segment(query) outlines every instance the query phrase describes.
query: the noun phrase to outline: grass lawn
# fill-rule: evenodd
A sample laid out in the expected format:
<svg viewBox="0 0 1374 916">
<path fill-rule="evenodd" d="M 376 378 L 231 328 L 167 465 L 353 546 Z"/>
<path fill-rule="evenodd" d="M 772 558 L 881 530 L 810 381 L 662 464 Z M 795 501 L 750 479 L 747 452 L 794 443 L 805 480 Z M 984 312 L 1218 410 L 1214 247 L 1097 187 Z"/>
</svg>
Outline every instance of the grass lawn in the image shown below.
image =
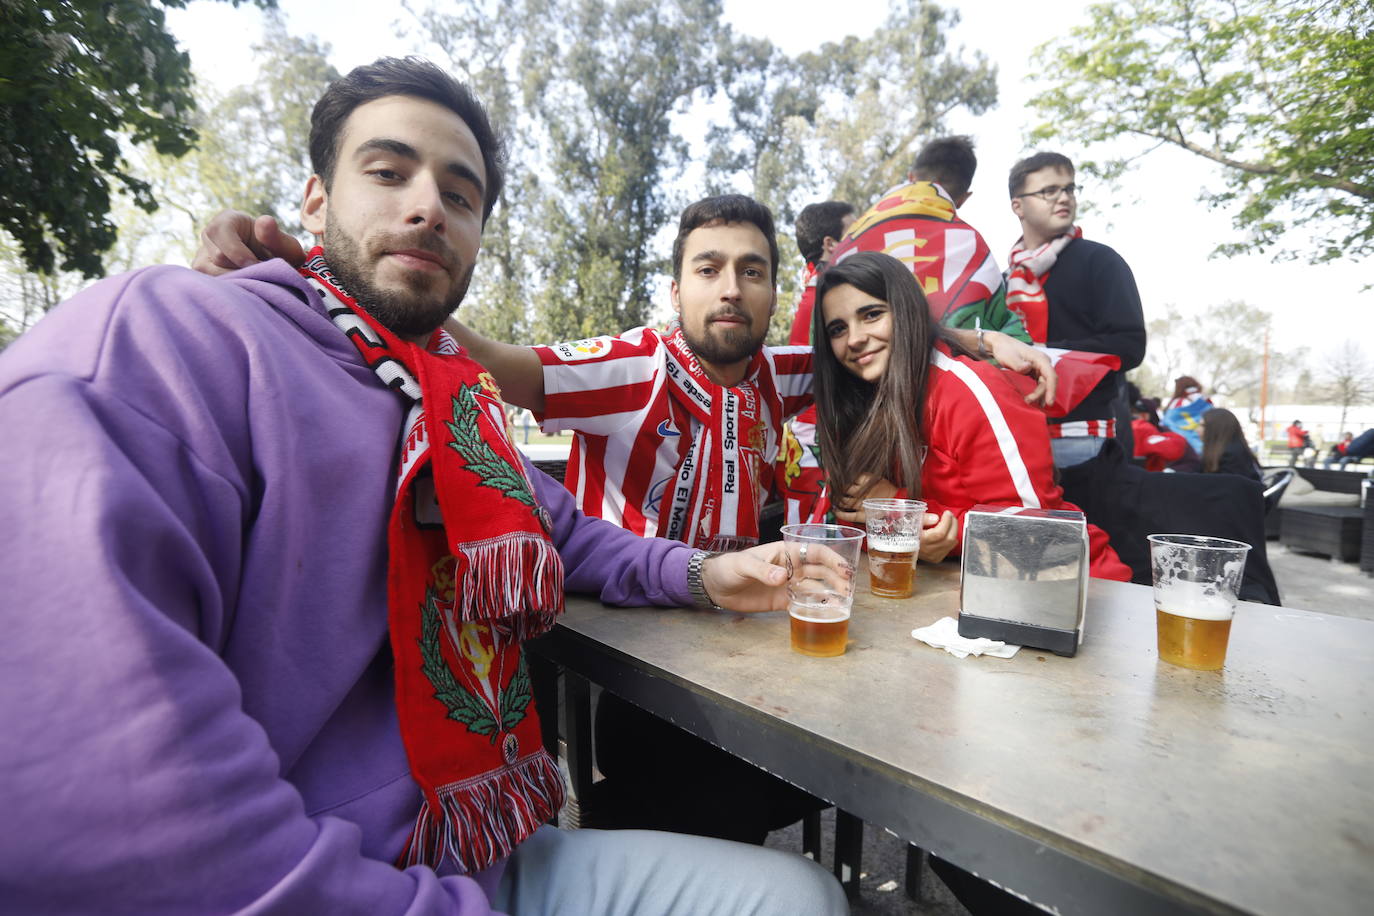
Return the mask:
<svg viewBox="0 0 1374 916">
<path fill-rule="evenodd" d="M 565 444 L 570 445 L 572 441 L 572 432 L 566 432 L 555 435 L 545 435 L 536 424 L 530 422 L 528 429 L 521 423 L 516 423 L 513 428 L 514 440 L 517 445 L 530 444 Z"/>
</svg>

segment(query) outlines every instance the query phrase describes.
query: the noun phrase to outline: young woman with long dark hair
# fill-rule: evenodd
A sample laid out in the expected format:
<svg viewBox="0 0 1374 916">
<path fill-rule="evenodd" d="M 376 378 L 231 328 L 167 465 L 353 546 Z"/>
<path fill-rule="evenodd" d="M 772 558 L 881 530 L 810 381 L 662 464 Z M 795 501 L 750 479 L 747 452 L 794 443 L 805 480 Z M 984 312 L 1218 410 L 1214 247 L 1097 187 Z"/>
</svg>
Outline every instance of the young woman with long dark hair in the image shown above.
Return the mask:
<svg viewBox="0 0 1374 916">
<path fill-rule="evenodd" d="M 926 302 L 908 267 L 886 254 L 861 252 L 830 267 L 818 282 L 813 323 L 815 393 L 821 456 L 838 518 L 860 522 L 862 498 L 906 495 L 926 501 L 929 512 L 920 557 L 935 562 L 959 548 L 963 515 L 975 504 L 1021 505 L 1053 509 L 1073 509 L 1053 480 L 1053 463 L 1044 414 L 1026 403 L 1004 370 L 971 357 L 932 322 Z M 1091 573 L 1128 582 L 1131 573 L 1109 546 L 1105 533 L 1090 524 Z M 817 516 L 829 508 L 829 500 L 820 501 Z"/>
<path fill-rule="evenodd" d="M 1203 431 L 1202 471 L 1206 473 L 1218 472 L 1235 474 L 1259 481 L 1261 477 L 1260 468 L 1246 441 L 1239 421 L 1233 413 L 1227 409 L 1214 407 L 1203 415 L 1202 423 Z"/>
</svg>

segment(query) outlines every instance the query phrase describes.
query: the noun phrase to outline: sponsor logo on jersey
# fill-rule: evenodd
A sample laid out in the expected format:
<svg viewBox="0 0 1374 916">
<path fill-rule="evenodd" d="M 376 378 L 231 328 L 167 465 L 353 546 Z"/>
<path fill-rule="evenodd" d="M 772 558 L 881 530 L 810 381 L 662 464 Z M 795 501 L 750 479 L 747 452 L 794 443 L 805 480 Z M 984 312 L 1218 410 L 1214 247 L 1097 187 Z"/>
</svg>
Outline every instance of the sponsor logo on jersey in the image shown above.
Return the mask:
<svg viewBox="0 0 1374 916">
<path fill-rule="evenodd" d="M 611 350 L 612 343 L 610 337 L 600 337 L 556 344 L 552 349 L 562 361 L 578 361 L 592 359 L 608 354 Z"/>
</svg>

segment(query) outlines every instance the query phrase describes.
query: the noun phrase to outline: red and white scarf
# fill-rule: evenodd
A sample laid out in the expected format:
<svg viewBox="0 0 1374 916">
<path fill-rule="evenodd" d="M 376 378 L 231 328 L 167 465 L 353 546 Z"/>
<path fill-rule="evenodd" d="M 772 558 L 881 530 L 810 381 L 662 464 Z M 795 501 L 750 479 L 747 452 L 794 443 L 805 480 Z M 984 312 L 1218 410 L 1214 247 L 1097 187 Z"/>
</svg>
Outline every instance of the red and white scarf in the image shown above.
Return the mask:
<svg viewBox="0 0 1374 916">
<path fill-rule="evenodd" d="M 422 810 L 397 864 L 438 866 L 446 857 L 471 874 L 503 858 L 561 807 L 565 787 L 556 765 L 544 749 L 521 642 L 550 629 L 563 607 L 563 564 L 549 536 L 552 520 L 536 499 L 508 433 L 499 391 L 491 377 L 441 330 L 433 335 L 428 349 L 398 338 L 357 305 L 330 271 L 321 247 L 313 250 L 300 273 L 321 293 L 332 320 L 355 343 L 367 364 L 411 406 L 402 431 L 396 496 L 388 527 L 388 618 L 400 731 L 413 776 L 423 792 Z"/>
<path fill-rule="evenodd" d="M 1048 303 L 1043 286 L 1044 279 L 1057 260 L 1058 254 L 1073 240 L 1082 237 L 1081 227 L 1073 226 L 1065 233 L 1033 249 L 1026 249 L 1023 238 L 1015 244 L 1009 258 L 1010 265 L 1007 275 L 1007 287 L 1006 302 L 1009 309 L 1020 317 L 1034 344 L 1046 344 L 1048 331 Z"/>
<path fill-rule="evenodd" d="M 669 394 L 695 421 L 695 435 L 688 444 L 671 487 L 672 496 L 665 536 L 708 550 L 734 550 L 756 544 L 759 536 L 758 519 L 768 485 L 763 479 L 766 436 L 763 399 L 765 395 L 754 382 L 765 361 L 761 351 L 754 354 L 741 384 L 727 389 L 710 380 L 688 345 L 679 325 L 675 323 L 664 341 Z"/>
</svg>

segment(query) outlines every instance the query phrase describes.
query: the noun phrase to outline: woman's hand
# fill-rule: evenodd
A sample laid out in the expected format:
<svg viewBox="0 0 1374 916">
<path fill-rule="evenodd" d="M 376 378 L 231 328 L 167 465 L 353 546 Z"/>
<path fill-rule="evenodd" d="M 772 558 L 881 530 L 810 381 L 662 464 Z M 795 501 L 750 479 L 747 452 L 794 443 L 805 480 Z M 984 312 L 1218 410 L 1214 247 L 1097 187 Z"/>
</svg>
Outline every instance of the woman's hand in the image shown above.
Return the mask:
<svg viewBox="0 0 1374 916">
<path fill-rule="evenodd" d="M 943 560 L 957 543 L 956 520 L 949 510 L 938 516 L 932 513 L 925 513 L 923 519 L 923 528 L 918 556 L 919 560 L 931 563 L 937 563 Z"/>
<path fill-rule="evenodd" d="M 862 504 L 864 499 L 879 498 L 893 498 L 900 490 L 894 483 L 885 478 L 879 478 L 870 474 L 862 474 L 846 492 L 844 499 L 835 501 L 833 507 L 838 520 L 861 527 L 866 524 L 866 515 Z M 845 510 L 844 506 L 852 507 Z"/>
<path fill-rule="evenodd" d="M 991 356 L 1000 366 L 1019 373 L 1035 377 L 1038 383 L 1033 391 L 1024 397 L 1027 403 L 1048 406 L 1053 404 L 1057 387 L 1057 375 L 1049 356 L 1044 352 L 1002 332 L 984 331 L 984 340 Z"/>
</svg>

